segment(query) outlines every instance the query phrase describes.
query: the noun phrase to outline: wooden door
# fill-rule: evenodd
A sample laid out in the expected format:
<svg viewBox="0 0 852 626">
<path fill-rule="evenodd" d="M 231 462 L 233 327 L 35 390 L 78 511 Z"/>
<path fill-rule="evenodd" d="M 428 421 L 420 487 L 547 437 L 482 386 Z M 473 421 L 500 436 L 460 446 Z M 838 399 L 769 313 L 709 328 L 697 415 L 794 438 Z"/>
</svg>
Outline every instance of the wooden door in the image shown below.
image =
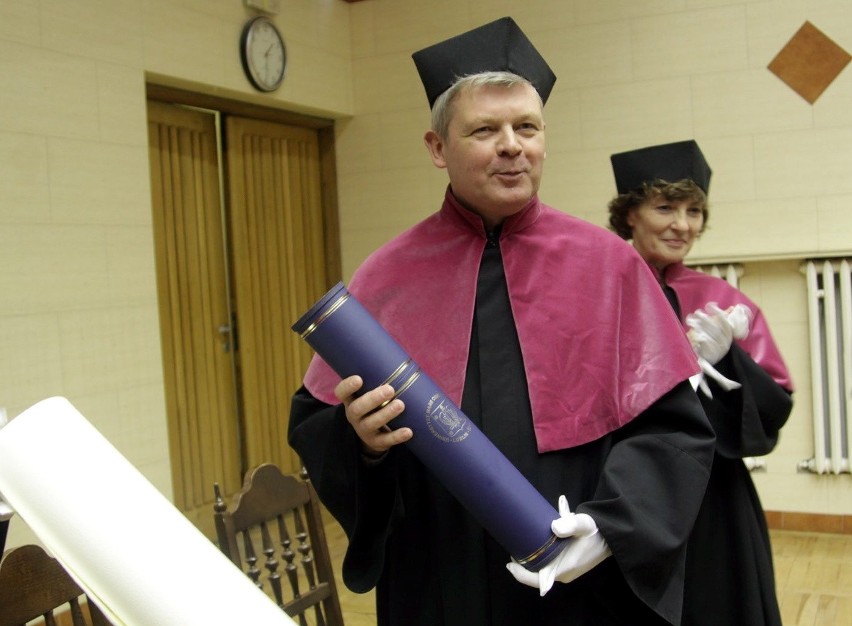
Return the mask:
<svg viewBox="0 0 852 626">
<path fill-rule="evenodd" d="M 318 148 L 318 130 L 222 114 L 226 135 L 218 149 L 217 113 L 152 101 L 148 103 L 151 180 L 158 288 L 174 502 L 203 532 L 212 533 L 213 482 L 218 482 L 226 496 L 239 490 L 245 470 L 266 461 L 278 464 L 285 473 L 299 471 L 300 463 L 286 442 L 290 402 L 312 353 L 289 327 L 330 286 L 328 276 L 339 261 L 335 248 L 336 228 L 328 199 L 332 185 L 321 187 L 322 172 L 328 179 L 334 150 Z"/>
<path fill-rule="evenodd" d="M 242 467 L 240 436 L 234 374 L 233 347 L 228 331 L 232 317 L 229 305 L 215 114 L 149 101 L 149 147 L 161 336 L 175 505 L 205 532 L 212 532 L 213 482 L 218 481 L 226 492 L 234 492 L 241 485 Z"/>
<path fill-rule="evenodd" d="M 292 394 L 299 385 L 312 351 L 289 327 L 328 289 L 320 184 L 320 158 L 316 131 L 273 122 L 239 117 L 226 117 L 224 122 L 229 228 L 234 291 L 239 329 L 238 377 L 244 421 L 244 453 L 249 467 L 268 461 L 276 463 L 286 472 L 297 472 L 300 466 L 297 456 L 288 446 L 286 434 Z"/>
</svg>

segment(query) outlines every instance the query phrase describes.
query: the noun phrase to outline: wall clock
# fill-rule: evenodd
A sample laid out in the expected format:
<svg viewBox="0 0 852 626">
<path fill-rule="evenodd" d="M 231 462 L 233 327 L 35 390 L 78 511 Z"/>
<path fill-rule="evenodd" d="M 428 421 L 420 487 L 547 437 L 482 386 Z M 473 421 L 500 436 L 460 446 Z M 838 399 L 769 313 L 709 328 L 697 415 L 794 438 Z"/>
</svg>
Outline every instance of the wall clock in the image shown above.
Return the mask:
<svg viewBox="0 0 852 626">
<path fill-rule="evenodd" d="M 243 69 L 248 79 L 255 88 L 264 92 L 272 92 L 280 86 L 284 78 L 287 62 L 286 47 L 281 33 L 272 21 L 267 16 L 258 16 L 251 19 L 244 25 L 240 40 L 240 52 Z"/>
</svg>

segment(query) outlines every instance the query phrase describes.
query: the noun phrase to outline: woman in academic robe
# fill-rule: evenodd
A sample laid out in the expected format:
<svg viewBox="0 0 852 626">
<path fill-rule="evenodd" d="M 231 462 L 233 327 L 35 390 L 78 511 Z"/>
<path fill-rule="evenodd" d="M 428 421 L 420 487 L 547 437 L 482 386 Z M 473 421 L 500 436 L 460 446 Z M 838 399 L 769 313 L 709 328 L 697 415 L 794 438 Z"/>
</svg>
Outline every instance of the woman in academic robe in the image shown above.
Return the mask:
<svg viewBox="0 0 852 626">
<path fill-rule="evenodd" d="M 611 158 L 618 194 L 609 204 L 610 229 L 633 244 L 653 272 L 679 318 L 703 369 L 694 382 L 703 406 L 716 432 L 716 449 L 708 487 L 688 545 L 682 626 L 781 626 L 781 621 L 775 588 L 770 539 L 762 506 L 743 458 L 764 455 L 772 451 L 791 410 L 793 386 L 786 367 L 759 306 L 724 280 L 685 267 L 684 259 L 706 227 L 709 214 L 707 200 L 711 171 L 696 142 L 685 141 L 614 154 Z"/>
</svg>

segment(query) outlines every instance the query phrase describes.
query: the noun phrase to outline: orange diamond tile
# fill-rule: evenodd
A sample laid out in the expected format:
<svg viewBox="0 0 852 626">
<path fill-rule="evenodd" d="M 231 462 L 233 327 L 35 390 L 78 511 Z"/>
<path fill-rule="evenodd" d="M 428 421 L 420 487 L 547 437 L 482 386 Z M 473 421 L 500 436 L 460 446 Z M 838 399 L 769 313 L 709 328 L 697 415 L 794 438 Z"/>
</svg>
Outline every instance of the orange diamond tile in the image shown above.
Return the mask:
<svg viewBox="0 0 852 626">
<path fill-rule="evenodd" d="M 849 54 L 807 20 L 802 26 L 769 64 L 768 69 L 808 102 L 812 104 L 838 76 L 852 58 Z"/>
</svg>

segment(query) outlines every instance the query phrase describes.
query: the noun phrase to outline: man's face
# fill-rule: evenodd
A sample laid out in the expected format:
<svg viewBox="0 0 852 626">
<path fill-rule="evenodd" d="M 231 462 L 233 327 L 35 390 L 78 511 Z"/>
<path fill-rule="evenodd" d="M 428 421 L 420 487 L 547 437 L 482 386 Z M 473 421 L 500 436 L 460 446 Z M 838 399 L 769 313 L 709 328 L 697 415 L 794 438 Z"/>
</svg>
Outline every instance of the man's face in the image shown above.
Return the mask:
<svg viewBox="0 0 852 626">
<path fill-rule="evenodd" d="M 544 124 L 540 99 L 530 84 L 519 84 L 512 87 L 483 86 L 461 91 L 451 105 L 452 115 L 446 138 L 441 138 L 432 131 L 427 132 L 425 140 L 434 164 L 447 169 L 453 194 L 466 207 L 481 215 L 487 227 L 491 228 L 518 211 L 536 194 L 539 188 L 545 153 Z"/>
</svg>

